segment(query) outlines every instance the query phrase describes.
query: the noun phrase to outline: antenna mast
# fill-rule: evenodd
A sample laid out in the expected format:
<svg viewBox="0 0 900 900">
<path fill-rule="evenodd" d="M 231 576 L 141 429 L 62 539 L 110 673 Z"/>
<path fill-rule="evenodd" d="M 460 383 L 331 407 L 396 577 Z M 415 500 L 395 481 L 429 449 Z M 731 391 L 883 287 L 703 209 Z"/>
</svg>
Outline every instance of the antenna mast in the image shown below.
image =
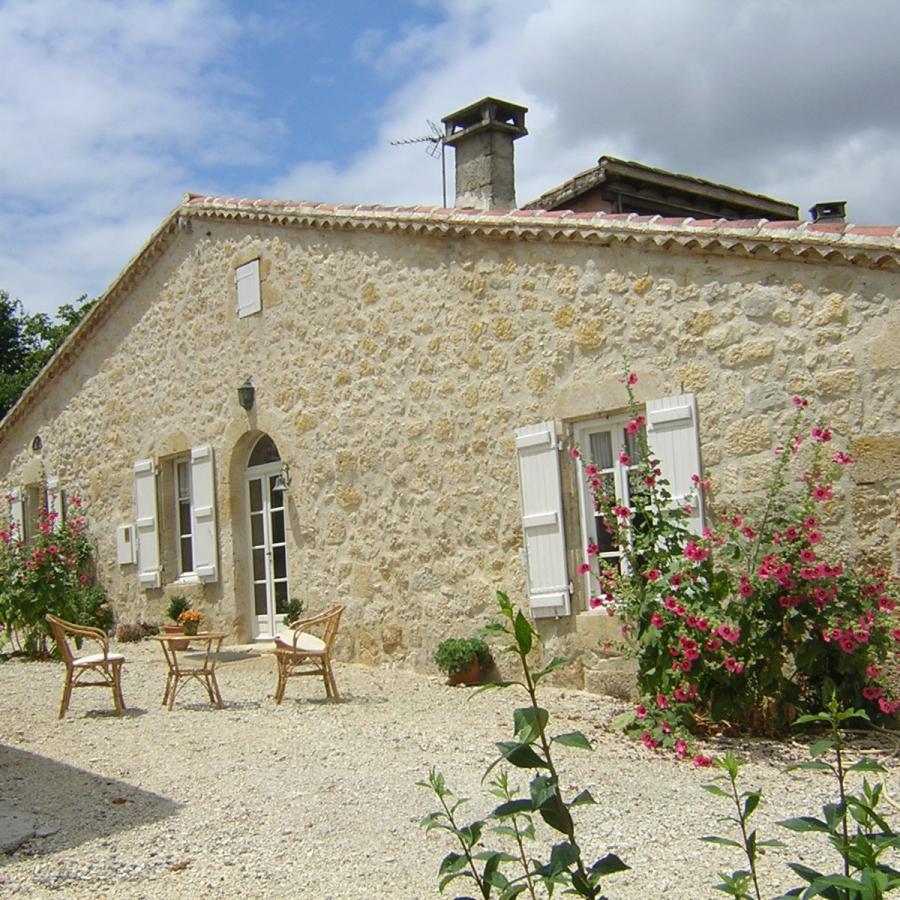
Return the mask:
<svg viewBox="0 0 900 900">
<path fill-rule="evenodd" d="M 433 158 L 440 157 L 441 163 L 442 187 L 442 197 L 443 207 L 447 209 L 447 190 L 445 156 L 445 141 L 443 133 L 439 126 L 431 120 L 426 120 L 432 132 L 430 135 L 393 140 L 388 143 L 394 146 L 406 145 L 420 143 L 429 143 L 426 152 Z"/>
</svg>

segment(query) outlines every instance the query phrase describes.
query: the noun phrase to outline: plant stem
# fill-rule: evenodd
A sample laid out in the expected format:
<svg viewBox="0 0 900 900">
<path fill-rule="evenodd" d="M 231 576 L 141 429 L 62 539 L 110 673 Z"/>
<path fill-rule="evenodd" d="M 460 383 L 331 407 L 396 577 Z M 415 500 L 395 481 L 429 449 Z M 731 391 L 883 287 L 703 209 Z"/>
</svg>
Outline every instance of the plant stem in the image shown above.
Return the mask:
<svg viewBox="0 0 900 900">
<path fill-rule="evenodd" d="M 467 844 L 459 835 L 457 826 L 451 810 L 445 800 L 444 795 L 438 792 L 438 797 L 445 814 L 463 850 L 465 856 L 467 860 L 469 869 L 475 881 L 484 900 L 489 900 L 490 894 L 490 886 L 485 884 L 479 874 L 474 860 Z"/>
<path fill-rule="evenodd" d="M 560 790 L 558 775 L 552 761 L 550 749 L 550 743 L 547 739 L 543 725 L 540 728 L 540 740 L 549 772 L 553 779 L 555 795 L 560 808 L 566 809 Z M 518 647 L 517 650 L 525 676 L 525 684 L 532 706 L 535 710 L 539 709 L 535 687 L 525 653 Z M 569 816 L 569 828 L 566 833 L 570 843 L 576 851 L 576 867 L 579 875 L 587 884 L 589 880 L 581 858 L 581 853 L 574 834 L 574 824 Z M 599 893 L 599 887 L 590 896 L 595 898 Z"/>
<path fill-rule="evenodd" d="M 757 900 L 762 900 L 759 886 L 757 876 L 755 860 L 750 852 L 745 818 L 742 812 L 739 795 L 737 791 L 736 780 L 735 776 L 729 772 L 729 778 L 731 783 L 732 795 L 736 806 L 742 837 L 745 855 L 747 856 L 749 864 L 755 892 Z"/>
<path fill-rule="evenodd" d="M 842 741 L 836 716 L 832 716 L 832 731 L 835 741 L 836 769 L 841 807 L 842 829 L 842 855 L 844 866 L 844 877 L 850 877 L 850 867 L 848 855 L 849 841 L 848 820 L 848 812 L 845 788 L 845 774 L 842 756 Z M 846 890 L 842 892 L 845 897 L 850 897 Z"/>
</svg>

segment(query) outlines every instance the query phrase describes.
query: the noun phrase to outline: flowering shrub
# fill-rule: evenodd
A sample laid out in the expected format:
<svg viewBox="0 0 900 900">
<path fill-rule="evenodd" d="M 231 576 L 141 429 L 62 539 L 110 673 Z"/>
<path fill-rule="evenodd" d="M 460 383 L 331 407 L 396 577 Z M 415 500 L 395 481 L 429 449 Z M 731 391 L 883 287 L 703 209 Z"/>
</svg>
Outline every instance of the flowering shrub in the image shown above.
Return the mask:
<svg viewBox="0 0 900 900">
<path fill-rule="evenodd" d="M 68 503 L 74 514 L 64 521 L 59 521 L 56 513 L 41 509 L 36 534 L 28 541 L 24 540 L 14 524 L 7 530 L 0 530 L 0 621 L 5 635 L 16 642 L 27 655 L 40 656 L 46 652 L 46 614 L 51 613 L 72 622 L 108 629 L 112 623 L 112 614 L 104 592 L 93 580 L 93 549 L 86 533 L 86 521 L 79 498 L 71 497 Z"/>
<path fill-rule="evenodd" d="M 592 606 L 606 606 L 620 616 L 639 663 L 639 686 L 645 698 L 623 724 L 639 733 L 647 747 L 668 746 L 684 757 L 690 754 L 682 734 L 704 716 L 766 734 L 782 731 L 801 713 L 820 713 L 832 695 L 849 707 L 863 705 L 875 720 L 895 715 L 900 708 L 883 681 L 885 666 L 900 646 L 897 580 L 882 572 L 862 574 L 827 547 L 822 524 L 824 504 L 833 499 L 843 469 L 853 461 L 842 451 L 831 451 L 832 431 L 820 425 L 804 427 L 808 402 L 797 397 L 789 440 L 775 451 L 768 490 L 759 501 L 721 515 L 715 527 L 695 536 L 686 529 L 690 507 L 678 507 L 647 443 L 644 418 L 637 413 L 631 388 L 637 377 L 626 380 L 634 413 L 628 427 L 637 439 L 641 457 L 631 469 L 630 507 L 618 506 L 586 463 L 585 475 L 608 530 L 623 549 L 623 570 L 609 568 L 588 546 L 589 566 L 598 587 Z M 708 491 L 709 483 L 694 475 L 695 491 Z"/>
</svg>

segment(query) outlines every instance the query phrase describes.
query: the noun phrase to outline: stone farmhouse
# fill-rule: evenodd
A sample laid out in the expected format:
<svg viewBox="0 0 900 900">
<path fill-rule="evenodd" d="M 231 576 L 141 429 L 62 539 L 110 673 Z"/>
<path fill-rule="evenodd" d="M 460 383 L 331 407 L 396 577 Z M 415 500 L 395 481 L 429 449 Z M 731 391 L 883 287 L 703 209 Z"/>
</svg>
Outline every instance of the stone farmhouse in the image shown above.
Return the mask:
<svg viewBox="0 0 900 900">
<path fill-rule="evenodd" d="M 0 478 L 11 517 L 28 533 L 42 504 L 62 510 L 66 494 L 83 497 L 99 559 L 98 574 L 120 621 L 162 621 L 168 596 L 181 593 L 237 641 L 265 640 L 278 629 L 285 601 L 298 596 L 311 611 L 346 602 L 338 653 L 344 660 L 431 670 L 434 646 L 448 635 L 465 635 L 493 617 L 498 587 L 531 608 L 551 652 L 574 658 L 565 677 L 588 689 L 602 689 L 607 665 L 597 639 L 611 631 L 608 616 L 590 610 L 587 586 L 577 571 L 597 524 L 566 446 L 577 443 L 605 467 L 625 503 L 628 483 L 616 459 L 626 419 L 625 363 L 637 373 L 652 442 L 677 493 L 687 493 L 694 472 L 713 479 L 712 506 L 760 490 L 791 412 L 790 395 L 804 394 L 859 461 L 828 511 L 845 552 L 894 567 L 897 563 L 900 228 L 848 226 L 837 203 L 818 207 L 819 221 L 801 222 L 791 204 L 610 158 L 522 209 L 514 201 L 513 141 L 525 134 L 524 108 L 488 98 L 443 120 L 458 165 L 456 208 L 355 206 L 187 195 L 152 235 L 0 425 Z"/>
</svg>

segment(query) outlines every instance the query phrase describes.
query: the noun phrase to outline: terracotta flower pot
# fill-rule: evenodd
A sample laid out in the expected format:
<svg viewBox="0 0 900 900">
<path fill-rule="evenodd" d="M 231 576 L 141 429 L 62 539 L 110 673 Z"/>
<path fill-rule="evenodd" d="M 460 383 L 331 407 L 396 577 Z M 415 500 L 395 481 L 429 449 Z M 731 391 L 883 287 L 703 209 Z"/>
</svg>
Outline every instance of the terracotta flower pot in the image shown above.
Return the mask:
<svg viewBox="0 0 900 900">
<path fill-rule="evenodd" d="M 477 657 L 466 669 L 450 674 L 447 681 L 448 685 L 458 685 L 471 686 L 481 684 L 483 679 L 483 673 L 481 665 Z"/>
<path fill-rule="evenodd" d="M 185 634 L 185 628 L 181 625 L 163 625 L 164 633 L 171 635 L 176 635 Z M 190 639 L 186 639 L 182 640 L 174 640 L 170 643 L 173 650 L 184 650 L 189 648 L 190 644 Z"/>
</svg>

